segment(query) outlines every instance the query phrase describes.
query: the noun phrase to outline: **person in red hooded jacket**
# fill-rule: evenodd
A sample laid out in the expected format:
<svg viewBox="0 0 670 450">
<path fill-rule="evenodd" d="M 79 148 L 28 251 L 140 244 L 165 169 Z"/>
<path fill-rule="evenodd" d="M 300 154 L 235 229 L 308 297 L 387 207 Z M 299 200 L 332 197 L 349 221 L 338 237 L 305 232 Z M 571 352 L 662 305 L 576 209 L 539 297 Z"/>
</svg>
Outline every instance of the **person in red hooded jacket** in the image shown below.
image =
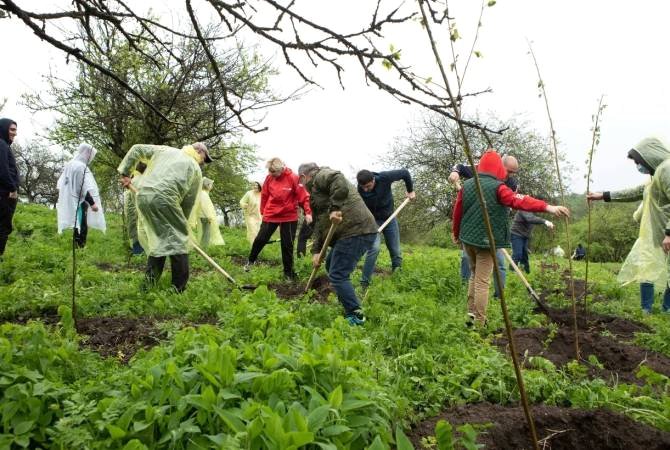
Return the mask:
<svg viewBox="0 0 670 450">
<path fill-rule="evenodd" d="M 491 253 L 489 239 L 483 217 L 483 212 L 477 194 L 474 178 L 466 180 L 458 194 L 454 208 L 452 229 L 454 241 L 462 243 L 469 257 L 471 274 L 468 287 L 468 326 L 475 322 L 483 326 L 486 322 L 486 314 L 490 279 L 494 265 L 494 258 Z M 569 216 L 569 210 L 562 206 L 549 205 L 545 202 L 526 195 L 518 194 L 505 185 L 504 180 L 508 177 L 500 156 L 493 148 L 484 153 L 477 168 L 484 198 L 491 224 L 496 248 L 510 247 L 509 208 L 533 212 L 547 212 L 559 216 Z"/>
<path fill-rule="evenodd" d="M 261 227 L 253 243 L 245 268 L 247 272 L 251 265 L 255 263 L 260 252 L 269 241 L 272 235 L 279 226 L 280 234 L 283 268 L 285 278 L 293 280 L 297 278 L 293 268 L 293 244 L 297 229 L 298 213 L 298 205 L 304 210 L 306 224 L 312 223 L 312 213 L 309 203 L 309 195 L 304 186 L 299 183 L 299 177 L 286 167 L 282 160 L 276 157 L 269 160 L 266 165 L 269 173 L 262 185 L 260 209 L 262 217 Z"/>
</svg>

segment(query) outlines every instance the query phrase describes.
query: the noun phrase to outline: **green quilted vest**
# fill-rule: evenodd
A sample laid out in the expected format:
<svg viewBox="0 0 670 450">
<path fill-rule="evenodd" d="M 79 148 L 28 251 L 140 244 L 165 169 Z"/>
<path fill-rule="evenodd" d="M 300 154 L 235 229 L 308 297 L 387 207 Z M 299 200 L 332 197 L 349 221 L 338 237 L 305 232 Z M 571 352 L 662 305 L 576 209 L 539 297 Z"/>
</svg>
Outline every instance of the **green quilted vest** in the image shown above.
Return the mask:
<svg viewBox="0 0 670 450">
<path fill-rule="evenodd" d="M 475 178 L 466 180 L 463 186 L 463 214 L 460 229 L 459 239 L 466 244 L 481 248 L 489 248 L 489 241 L 483 216 L 476 191 Z M 495 241 L 496 248 L 510 247 L 509 209 L 498 202 L 497 195 L 498 187 L 503 183 L 492 176 L 480 173 L 479 177 L 488 211 Z"/>
</svg>

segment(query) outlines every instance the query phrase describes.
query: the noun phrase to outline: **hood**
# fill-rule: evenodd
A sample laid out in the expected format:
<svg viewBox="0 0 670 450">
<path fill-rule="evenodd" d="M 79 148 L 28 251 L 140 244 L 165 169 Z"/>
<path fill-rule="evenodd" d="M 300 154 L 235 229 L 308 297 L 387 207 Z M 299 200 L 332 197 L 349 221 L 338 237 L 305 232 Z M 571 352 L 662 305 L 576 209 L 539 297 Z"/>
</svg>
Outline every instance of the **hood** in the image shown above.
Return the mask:
<svg viewBox="0 0 670 450">
<path fill-rule="evenodd" d="M 636 161 L 647 165 L 652 170 L 652 174 L 663 161 L 670 158 L 670 148 L 662 141 L 658 138 L 654 137 L 649 137 L 644 139 L 634 146 L 633 150 L 630 152 L 629 153 L 630 157 L 635 160 L 635 154 L 630 155 L 631 152 L 635 151 L 643 161 Z"/>
<path fill-rule="evenodd" d="M 503 165 L 501 156 L 495 151 L 487 151 L 481 158 L 478 166 L 477 167 L 477 172 L 481 174 L 487 174 L 493 176 L 497 179 L 502 181 L 507 178 L 507 172 Z"/>
<path fill-rule="evenodd" d="M 9 138 L 9 128 L 12 124 L 16 125 L 17 123 L 14 121 L 8 118 L 1 118 L 0 121 L 0 138 L 9 144 L 13 143 L 11 142 Z"/>
<path fill-rule="evenodd" d="M 92 162 L 97 152 L 97 151 L 92 145 L 85 143 L 81 143 L 78 148 L 78 152 L 74 159 L 88 165 Z"/>
</svg>

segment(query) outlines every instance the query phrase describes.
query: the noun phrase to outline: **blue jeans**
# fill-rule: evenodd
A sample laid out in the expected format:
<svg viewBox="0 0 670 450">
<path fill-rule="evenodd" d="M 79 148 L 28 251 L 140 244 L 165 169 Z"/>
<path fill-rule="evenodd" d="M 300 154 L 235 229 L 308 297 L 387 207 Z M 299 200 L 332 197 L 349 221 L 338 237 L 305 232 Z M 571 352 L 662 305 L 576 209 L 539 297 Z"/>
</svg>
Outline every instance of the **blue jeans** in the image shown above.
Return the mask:
<svg viewBox="0 0 670 450">
<path fill-rule="evenodd" d="M 461 257 L 461 277 L 463 281 L 468 281 L 471 275 L 469 265 L 469 259 L 467 254 L 463 249 Z M 500 270 L 502 284 L 505 286 L 506 280 L 506 270 L 505 257 L 503 253 L 502 254 L 502 249 L 498 249 L 496 253 L 496 257 L 498 266 Z M 500 297 L 498 289 L 497 283 L 493 282 L 495 293 L 494 291 L 494 295 L 497 299 Z"/>
<path fill-rule="evenodd" d="M 654 300 L 654 283 L 641 282 L 640 285 L 640 289 L 641 305 L 642 309 L 646 312 L 651 312 Z M 662 309 L 665 312 L 670 311 L 670 288 L 666 287 L 664 294 Z"/>
<path fill-rule="evenodd" d="M 526 273 L 530 273 L 530 268 L 528 250 L 529 238 L 514 234 L 511 234 L 512 255 L 512 259 L 519 267 L 523 267 Z"/>
<path fill-rule="evenodd" d="M 385 242 L 390 254 L 392 263 L 393 270 L 402 266 L 402 259 L 400 245 L 400 237 L 398 221 L 394 218 L 384 229 L 382 233 L 384 236 Z M 378 233 L 371 249 L 367 251 L 366 257 L 362 271 L 361 284 L 366 285 L 370 284 L 376 263 L 377 258 L 379 254 L 381 245 L 381 235 Z M 380 226 L 383 224 L 384 220 L 377 220 L 377 224 Z"/>
<path fill-rule="evenodd" d="M 372 234 L 365 234 L 337 240 L 328 254 L 326 261 L 326 269 L 328 273 L 328 277 L 333 287 L 340 302 L 344 308 L 346 316 L 360 308 L 360 303 L 357 297 L 350 279 L 350 276 L 362 256 L 371 249 L 377 237 L 376 233 Z"/>
</svg>

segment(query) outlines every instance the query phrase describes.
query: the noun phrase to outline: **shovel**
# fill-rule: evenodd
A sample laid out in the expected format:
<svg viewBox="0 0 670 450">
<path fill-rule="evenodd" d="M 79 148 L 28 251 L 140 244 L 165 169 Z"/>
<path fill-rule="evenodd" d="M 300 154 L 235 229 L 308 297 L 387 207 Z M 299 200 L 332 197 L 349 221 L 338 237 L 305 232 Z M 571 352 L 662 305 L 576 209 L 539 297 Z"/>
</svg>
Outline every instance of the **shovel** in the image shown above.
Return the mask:
<svg viewBox="0 0 670 450">
<path fill-rule="evenodd" d="M 191 243 L 194 249 L 215 269 L 233 284 L 240 289 L 249 290 L 253 290 L 257 287 L 253 285 L 239 285 L 233 277 L 229 274 L 221 267 L 203 250 L 199 247 L 192 237 L 190 237 Z M 135 194 L 139 193 L 138 192 L 137 188 L 131 184 L 127 187 Z"/>
<path fill-rule="evenodd" d="M 538 295 L 533 289 L 523 274 L 521 270 L 512 259 L 506 250 L 507 249 L 501 249 L 502 252 L 507 260 L 519 277 L 533 299 L 544 312 L 549 313 L 549 310 L 546 304 L 542 301 Z"/>
<path fill-rule="evenodd" d="M 398 214 L 409 202 L 411 200 L 408 198 L 406 198 L 393 213 L 378 229 L 378 233 L 381 233 L 384 229 Z"/>
<path fill-rule="evenodd" d="M 332 222 L 327 234 L 321 250 L 318 257 L 318 263 L 313 269 L 304 291 L 306 294 L 311 288 L 316 276 L 316 274 L 324 258 L 330 243 L 337 225 Z"/>
</svg>

